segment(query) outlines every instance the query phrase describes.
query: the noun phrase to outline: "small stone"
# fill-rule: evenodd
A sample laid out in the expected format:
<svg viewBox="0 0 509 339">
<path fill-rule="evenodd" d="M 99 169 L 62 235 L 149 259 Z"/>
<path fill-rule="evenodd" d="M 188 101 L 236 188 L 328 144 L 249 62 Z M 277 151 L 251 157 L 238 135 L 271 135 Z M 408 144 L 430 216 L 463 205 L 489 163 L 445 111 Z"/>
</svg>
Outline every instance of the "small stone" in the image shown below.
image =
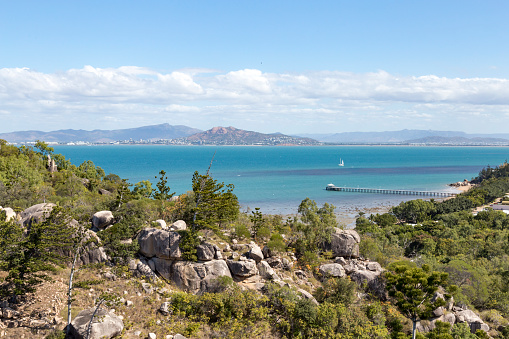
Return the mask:
<svg viewBox="0 0 509 339">
<path fill-rule="evenodd" d="M 159 309 L 160 312 L 164 315 L 166 315 L 170 314 L 170 304 L 169 302 L 165 302 L 163 303 L 162 303 Z"/>
<path fill-rule="evenodd" d="M 142 332 L 138 330 L 134 332 L 135 337 L 136 336 L 140 336 Z"/>
<path fill-rule="evenodd" d="M 148 283 L 142 283 L 142 287 L 145 292 L 145 293 L 149 294 L 153 293 L 154 289 L 152 285 Z"/>
<path fill-rule="evenodd" d="M 126 302 L 125 300 L 125 304 L 128 308 L 129 307 L 133 306 L 133 302 L 129 300 L 127 300 Z"/>
<path fill-rule="evenodd" d="M 156 339 L 157 337 L 155 333 L 149 333 L 148 336 L 149 339 Z"/>
</svg>

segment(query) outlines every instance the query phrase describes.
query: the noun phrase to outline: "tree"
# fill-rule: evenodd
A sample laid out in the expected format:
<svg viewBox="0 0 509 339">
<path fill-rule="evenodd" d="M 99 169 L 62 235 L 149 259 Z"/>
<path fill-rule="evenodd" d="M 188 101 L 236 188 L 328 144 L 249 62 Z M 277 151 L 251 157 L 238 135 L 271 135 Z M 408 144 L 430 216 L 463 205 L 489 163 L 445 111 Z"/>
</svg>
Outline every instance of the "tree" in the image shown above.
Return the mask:
<svg viewBox="0 0 509 339">
<path fill-rule="evenodd" d="M 222 223 L 234 220 L 238 216 L 239 206 L 237 197 L 232 192 L 235 187 L 231 184 L 226 185 L 223 183 L 219 183 L 208 174 L 202 176 L 196 171 L 193 176 L 192 183 L 195 201 L 194 213 L 193 217 L 192 226 L 194 230 L 206 229 L 210 229 L 217 232 Z"/>
<path fill-rule="evenodd" d="M 315 252 L 320 248 L 324 248 L 326 244 L 330 243 L 332 234 L 334 232 L 334 228 L 338 226 L 334 212 L 335 206 L 326 203 L 319 209 L 315 201 L 307 198 L 301 202 L 297 211 L 301 214 L 300 218 L 301 222 L 296 222 L 295 225 L 296 230 L 301 233 L 297 242 L 297 246 L 300 252 L 310 251 Z"/>
<path fill-rule="evenodd" d="M 35 146 L 35 147 L 42 156 L 44 160 L 48 156 L 46 155 L 50 155 L 54 152 L 54 148 L 48 146 L 48 144 L 43 141 L 37 140 Z"/>
<path fill-rule="evenodd" d="M 50 280 L 47 272 L 56 270 L 57 266 L 63 265 L 69 258 L 64 255 L 72 248 L 73 240 L 72 236 L 73 230 L 70 224 L 71 218 L 62 208 L 54 207 L 49 217 L 44 222 L 32 224 L 28 230 L 15 223 L 0 223 L 0 248 L 4 249 L 0 253 L 0 269 L 7 272 L 6 285 L 1 291 L 7 295 L 23 295 L 28 292 L 33 292 L 38 284 L 45 280 Z"/>
<path fill-rule="evenodd" d="M 426 264 L 422 268 L 414 267 L 408 265 L 396 264 L 393 272 L 387 271 L 385 275 L 387 282 L 387 287 L 390 296 L 395 297 L 396 305 L 399 309 L 406 317 L 410 318 L 413 324 L 412 338 L 415 339 L 416 333 L 416 325 L 417 321 L 431 317 L 432 311 L 440 306 L 444 305 L 445 301 L 441 298 L 433 298 L 434 294 L 440 286 L 445 286 L 447 282 L 448 273 L 432 272 Z"/>
<path fill-rule="evenodd" d="M 405 202 L 400 203 L 399 205 L 392 208 L 391 211 L 398 219 L 411 223 L 420 223 L 431 218 L 436 212 L 435 202 L 431 201 L 427 201 L 420 199 L 412 200 Z"/>
<path fill-rule="evenodd" d="M 252 215 L 250 218 L 252 224 L 251 228 L 254 239 L 256 240 L 258 233 L 259 230 L 262 226 L 264 221 L 263 220 L 263 216 L 261 212 L 259 207 L 255 207 L 255 211 L 252 211 Z"/>
<path fill-rule="evenodd" d="M 133 194 L 135 198 L 150 198 L 155 190 L 152 188 L 152 184 L 148 180 L 144 180 L 139 182 L 134 185 Z"/>
<path fill-rule="evenodd" d="M 175 193 L 176 192 L 171 193 L 171 189 L 170 188 L 167 184 L 167 180 L 166 173 L 163 169 L 159 173 L 160 176 L 159 181 L 156 185 L 157 189 L 157 191 L 153 190 L 153 195 L 154 199 L 164 201 L 169 200 Z"/>
</svg>

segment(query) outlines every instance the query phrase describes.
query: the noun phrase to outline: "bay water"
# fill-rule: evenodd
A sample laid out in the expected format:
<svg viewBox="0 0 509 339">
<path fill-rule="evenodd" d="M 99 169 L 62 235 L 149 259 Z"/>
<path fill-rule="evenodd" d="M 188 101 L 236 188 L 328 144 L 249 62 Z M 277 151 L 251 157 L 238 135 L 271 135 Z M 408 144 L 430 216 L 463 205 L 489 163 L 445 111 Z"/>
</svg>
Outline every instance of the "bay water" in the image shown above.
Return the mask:
<svg viewBox="0 0 509 339">
<path fill-rule="evenodd" d="M 238 196 L 242 208 L 247 211 L 259 207 L 264 214 L 296 214 L 299 203 L 308 196 L 320 205 L 326 202 L 336 205 L 338 214 L 350 214 L 369 210 L 378 206 L 391 206 L 403 201 L 418 198 L 413 196 L 338 192 L 324 190 L 327 184 L 332 183 L 337 186 L 432 191 L 455 191 L 446 184 L 474 178 L 483 167 L 500 165 L 509 157 L 509 147 L 440 147 L 398 146 L 317 146 L 303 147 L 237 146 L 188 146 L 130 145 L 61 146 L 54 146 L 55 152 L 65 155 L 73 164 L 78 165 L 88 159 L 105 170 L 106 174 L 113 173 L 127 179 L 133 184 L 143 180 L 148 180 L 155 184 L 160 170 L 166 171 L 170 188 L 179 195 L 191 189 L 191 179 L 195 170 L 204 175 L 212 160 L 211 175 L 220 182 L 235 185 L 234 193 Z M 341 158 L 345 166 L 338 166 Z"/>
</svg>

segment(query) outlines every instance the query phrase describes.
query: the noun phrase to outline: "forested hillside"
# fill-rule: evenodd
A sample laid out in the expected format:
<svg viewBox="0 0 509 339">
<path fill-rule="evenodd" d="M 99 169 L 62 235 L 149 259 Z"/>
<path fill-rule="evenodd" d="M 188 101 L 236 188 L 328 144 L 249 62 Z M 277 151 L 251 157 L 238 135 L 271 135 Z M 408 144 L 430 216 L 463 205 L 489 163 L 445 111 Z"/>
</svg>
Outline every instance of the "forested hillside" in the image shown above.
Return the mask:
<svg viewBox="0 0 509 339">
<path fill-rule="evenodd" d="M 156 187 L 147 180 L 132 184 L 114 174 L 107 174 L 90 160 L 75 166 L 41 141 L 33 147 L 15 147 L 0 139 L 0 280 L 0 336 L 46 338 L 87 337 L 87 325 L 91 321 L 90 337 L 224 338 L 410 338 L 413 334 L 418 338 L 509 338 L 509 215 L 488 209 L 473 215 L 473 209 L 504 197 L 509 190 L 508 164 L 483 170 L 474 181 L 475 187 L 453 199 L 442 201 L 412 200 L 394 207 L 387 214 L 359 215 L 355 230 L 343 230 L 337 222 L 332 204 L 319 205 L 307 198 L 300 203 L 298 216 L 285 219 L 276 215 L 263 215 L 259 209 L 241 213 L 233 185 L 218 182 L 208 173 L 196 173 L 191 177 L 192 191 L 176 197 L 171 189 L 172 176 L 155 169 Z M 108 323 L 107 329 L 100 329 L 102 323 Z"/>
</svg>

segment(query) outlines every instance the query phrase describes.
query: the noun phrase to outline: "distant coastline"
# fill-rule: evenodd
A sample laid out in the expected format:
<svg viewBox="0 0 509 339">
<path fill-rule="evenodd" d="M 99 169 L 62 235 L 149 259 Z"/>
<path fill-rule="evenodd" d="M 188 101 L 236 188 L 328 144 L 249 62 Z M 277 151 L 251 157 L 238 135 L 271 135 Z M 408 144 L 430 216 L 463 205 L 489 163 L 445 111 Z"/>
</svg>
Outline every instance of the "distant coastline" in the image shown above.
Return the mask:
<svg viewBox="0 0 509 339">
<path fill-rule="evenodd" d="M 269 134 L 239 129 L 234 127 L 214 127 L 206 131 L 182 125 L 173 126 L 166 123 L 163 124 L 116 130 L 95 130 L 91 131 L 67 129 L 47 132 L 39 131 L 19 131 L 7 133 L 0 133 L 0 138 L 14 145 L 20 145 L 29 144 L 38 140 L 43 141 L 51 145 L 61 145 L 65 144 L 82 145 L 140 144 L 153 145 L 201 145 L 224 146 L 455 146 L 509 146 L 509 134 L 468 134 L 463 132 L 423 130 L 408 130 L 377 132 L 344 132 L 332 134 L 314 134 L 286 135 L 278 132 Z"/>
</svg>

